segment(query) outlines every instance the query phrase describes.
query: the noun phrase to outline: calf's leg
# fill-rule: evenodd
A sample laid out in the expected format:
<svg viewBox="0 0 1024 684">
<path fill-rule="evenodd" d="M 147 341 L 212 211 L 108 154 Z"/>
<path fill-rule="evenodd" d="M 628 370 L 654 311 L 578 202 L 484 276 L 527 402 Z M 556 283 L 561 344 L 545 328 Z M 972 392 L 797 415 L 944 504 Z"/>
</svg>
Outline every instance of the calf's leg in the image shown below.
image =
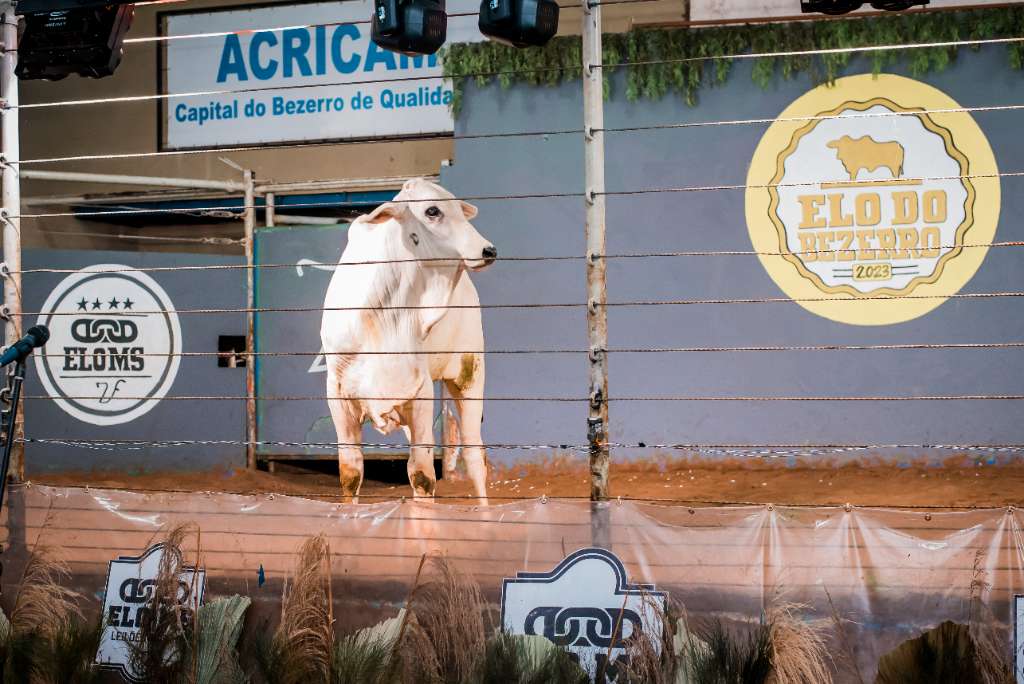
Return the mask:
<svg viewBox="0 0 1024 684">
<path fill-rule="evenodd" d="M 471 380 L 466 386 L 462 387 L 456 381 L 446 381 L 446 385 L 456 402 L 459 414 L 461 431 L 462 453 L 469 478 L 473 484 L 475 492 L 480 504 L 488 505 L 486 491 L 487 469 L 486 454 L 483 445 L 482 435 L 484 376 L 483 358 L 481 357 Z"/>
<path fill-rule="evenodd" d="M 417 399 L 409 402 L 404 411 L 409 429 L 410 455 L 407 466 L 408 475 L 413 491 L 414 498 L 433 498 L 436 486 L 436 476 L 434 467 L 433 400 L 433 384 L 428 382 L 424 384 Z"/>
<path fill-rule="evenodd" d="M 334 398 L 329 398 L 328 403 L 337 436 L 340 486 L 343 500 L 358 503 L 358 495 L 364 473 L 363 455 L 361 447 L 362 427 L 357 407 L 351 401 Z M 327 397 L 339 397 L 339 384 L 329 375 L 327 385 Z"/>
</svg>

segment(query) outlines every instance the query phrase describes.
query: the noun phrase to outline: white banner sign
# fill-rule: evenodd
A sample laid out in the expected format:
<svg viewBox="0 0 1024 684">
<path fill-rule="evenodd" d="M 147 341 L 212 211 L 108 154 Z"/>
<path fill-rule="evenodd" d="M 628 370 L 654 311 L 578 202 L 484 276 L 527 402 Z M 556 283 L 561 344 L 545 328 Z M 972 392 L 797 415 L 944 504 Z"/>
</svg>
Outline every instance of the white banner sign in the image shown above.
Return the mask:
<svg viewBox="0 0 1024 684">
<path fill-rule="evenodd" d="M 163 90 L 173 96 L 163 102 L 163 147 L 173 149 L 260 143 L 391 137 L 452 133 L 451 83 L 440 77 L 442 72 L 437 56 L 411 57 L 379 49 L 370 38 L 373 3 L 368 0 L 347 0 L 340 2 L 269 6 L 260 8 L 165 15 L 163 30 L 168 37 L 226 32 L 230 34 L 166 41 Z M 470 42 L 483 40 L 473 15 L 448 19 L 447 42 Z M 477 11 L 478 3 L 472 0 L 451 0 L 446 7 L 449 14 Z"/>
<path fill-rule="evenodd" d="M 655 651 L 660 654 L 662 623 L 666 602 L 665 594 L 646 584 L 630 584 L 623 563 L 612 552 L 599 548 L 585 548 L 570 554 L 550 572 L 518 572 L 516 578 L 503 580 L 501 603 L 501 624 L 509 634 L 542 635 L 567 650 L 595 682 L 600 672 L 605 682 L 621 681 L 622 667 L 626 658 L 625 640 L 641 633 L 650 638 Z"/>
<path fill-rule="evenodd" d="M 123 557 L 110 561 L 103 604 L 103 631 L 95 660 L 102 667 L 118 671 L 126 679 L 133 682 L 141 681 L 131 662 L 132 651 L 129 644 L 137 640 L 142 617 L 155 593 L 155 582 L 165 547 L 161 542 L 152 546 L 139 557 Z M 205 585 L 205 570 L 197 570 L 179 563 L 178 588 L 177 602 L 186 607 L 184 617 L 191 620 L 195 610 L 202 604 Z M 180 553 L 177 549 L 171 548 L 170 553 Z"/>
</svg>

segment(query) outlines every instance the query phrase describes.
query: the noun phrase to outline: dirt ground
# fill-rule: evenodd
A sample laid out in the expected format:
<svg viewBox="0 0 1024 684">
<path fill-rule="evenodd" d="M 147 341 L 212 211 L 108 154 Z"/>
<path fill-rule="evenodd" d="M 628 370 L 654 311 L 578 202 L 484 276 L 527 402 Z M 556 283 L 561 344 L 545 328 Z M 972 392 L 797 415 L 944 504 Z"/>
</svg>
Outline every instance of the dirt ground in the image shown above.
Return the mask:
<svg viewBox="0 0 1024 684">
<path fill-rule="evenodd" d="M 851 504 L 865 506 L 899 506 L 980 507 L 1024 504 L 1024 466 L 981 464 L 953 459 L 942 465 L 893 466 L 791 467 L 765 464 L 753 467 L 739 464 L 677 461 L 612 464 L 610 493 L 614 496 L 672 501 L 680 504 L 701 503 Z M 110 472 L 66 472 L 33 476 L 34 483 L 64 486 L 85 486 L 147 490 L 222 491 L 236 493 L 278 493 L 335 500 L 339 498 L 337 474 L 322 464 L 317 470 L 279 465 L 276 473 L 230 470 L 184 473 L 157 472 L 141 474 Z M 492 469 L 488 490 L 492 504 L 523 497 L 588 497 L 589 479 L 583 463 L 560 461 Z M 360 500 L 369 503 L 412 495 L 405 477 L 405 462 L 369 465 Z M 467 503 L 472 490 L 469 482 L 440 480 L 437 489 L 438 497 L 453 503 Z"/>
</svg>

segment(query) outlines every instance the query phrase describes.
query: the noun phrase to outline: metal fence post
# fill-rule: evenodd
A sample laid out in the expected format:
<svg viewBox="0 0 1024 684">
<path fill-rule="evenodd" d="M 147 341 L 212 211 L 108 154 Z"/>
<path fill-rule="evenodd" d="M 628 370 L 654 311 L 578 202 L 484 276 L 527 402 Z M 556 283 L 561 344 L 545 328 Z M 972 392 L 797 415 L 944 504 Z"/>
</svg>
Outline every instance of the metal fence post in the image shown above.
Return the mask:
<svg viewBox="0 0 1024 684">
<path fill-rule="evenodd" d="M 583 23 L 583 77 L 585 172 L 584 179 L 586 210 L 587 297 L 588 301 L 587 317 L 590 371 L 588 434 L 591 480 L 591 500 L 598 501 L 608 499 L 608 480 L 609 452 L 607 444 L 608 414 L 607 395 L 608 387 L 606 350 L 607 346 L 605 234 L 605 207 L 603 95 L 602 61 L 601 5 L 584 2 Z"/>
<path fill-rule="evenodd" d="M 2 188 L 3 250 L 4 272 L 3 301 L 6 317 L 4 344 L 11 345 L 21 337 L 22 321 L 21 243 L 20 222 L 21 207 L 19 170 L 20 150 L 19 125 L 19 97 L 18 80 L 14 73 L 17 57 L 18 34 L 17 21 L 12 2 L 0 5 L 2 13 L 2 29 L 0 35 L 4 48 L 0 60 L 0 147 L 2 171 L 0 182 Z M 24 479 L 24 412 L 18 407 L 11 457 L 11 471 L 16 479 Z"/>
<path fill-rule="evenodd" d="M 608 405 L 606 293 L 605 228 L 605 193 L 602 49 L 601 5 L 585 0 L 583 6 L 582 40 L 585 168 L 584 172 L 587 287 L 587 320 L 590 369 L 589 378 L 589 410 L 587 426 L 592 509 L 592 541 L 596 546 L 609 547 L 606 505 L 601 503 L 609 497 Z"/>
<path fill-rule="evenodd" d="M 255 317 L 254 236 L 256 220 L 255 191 L 255 179 L 253 170 L 247 169 L 243 171 L 244 193 L 244 227 L 246 267 L 246 306 L 247 310 L 246 341 L 246 454 L 247 468 L 254 470 L 257 466 L 256 442 L 257 437 L 255 390 L 255 373 L 256 357 L 252 354 L 255 350 L 254 325 Z"/>
<path fill-rule="evenodd" d="M 264 225 L 269 228 L 274 226 L 276 220 L 275 216 L 276 206 L 276 194 L 273 192 L 267 192 L 264 197 L 265 202 L 264 213 L 265 214 Z"/>
</svg>

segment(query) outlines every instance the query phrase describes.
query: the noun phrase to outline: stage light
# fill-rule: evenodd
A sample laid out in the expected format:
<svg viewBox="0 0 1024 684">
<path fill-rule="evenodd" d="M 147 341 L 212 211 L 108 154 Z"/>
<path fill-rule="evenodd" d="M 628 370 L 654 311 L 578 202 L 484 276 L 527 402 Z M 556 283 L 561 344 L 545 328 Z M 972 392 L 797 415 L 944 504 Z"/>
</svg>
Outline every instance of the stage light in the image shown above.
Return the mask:
<svg viewBox="0 0 1024 684">
<path fill-rule="evenodd" d="M 892 11 L 901 11 L 909 9 L 916 5 L 923 6 L 929 4 L 929 0 L 877 0 L 870 3 L 872 7 L 877 10 Z"/>
<path fill-rule="evenodd" d="M 384 49 L 407 54 L 433 54 L 445 43 L 447 18 L 443 1 L 427 0 L 375 0 L 371 36 L 373 42 Z"/>
<path fill-rule="evenodd" d="M 491 39 L 518 47 L 545 45 L 557 33 L 559 14 L 559 5 L 553 0 L 481 0 L 478 24 L 480 31 Z"/>
<path fill-rule="evenodd" d="M 861 0 L 801 0 L 801 12 L 806 13 L 822 13 L 832 15 L 840 15 L 855 11 L 865 3 Z M 904 11 L 916 5 L 923 6 L 929 4 L 929 0 L 876 0 L 869 3 L 875 10 L 892 11 Z"/>
<path fill-rule="evenodd" d="M 112 75 L 121 61 L 123 40 L 132 22 L 135 5 L 93 0 L 21 0 L 16 7 L 16 13 L 23 17 L 24 27 L 19 41 L 16 74 L 20 80 L 46 79 L 57 80 L 73 74 L 97 78 Z"/>
</svg>

